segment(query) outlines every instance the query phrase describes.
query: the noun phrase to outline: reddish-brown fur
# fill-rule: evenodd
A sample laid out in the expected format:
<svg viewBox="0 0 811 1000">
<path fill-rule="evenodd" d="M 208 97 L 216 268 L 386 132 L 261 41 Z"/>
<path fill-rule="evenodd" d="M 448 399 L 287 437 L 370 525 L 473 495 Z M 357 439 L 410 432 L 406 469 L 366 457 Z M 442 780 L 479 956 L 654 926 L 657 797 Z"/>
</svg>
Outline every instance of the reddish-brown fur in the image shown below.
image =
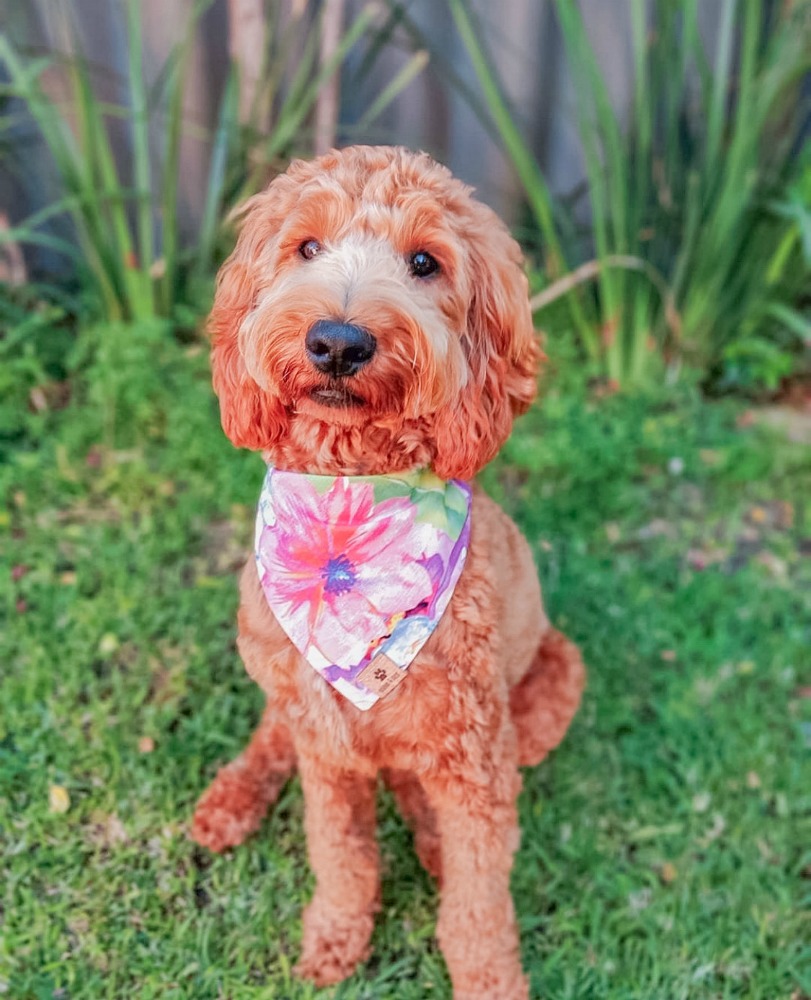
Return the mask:
<svg viewBox="0 0 811 1000">
<path fill-rule="evenodd" d="M 298 162 L 247 205 L 236 250 L 221 271 L 212 318 L 214 382 L 227 435 L 238 445 L 259 450 L 279 468 L 334 475 L 389 473 L 430 464 L 441 477 L 471 478 L 495 454 L 534 395 L 540 353 L 532 326 L 519 248 L 496 216 L 430 157 L 394 148 L 356 147 L 328 154 L 311 163 Z M 379 865 L 374 832 L 374 779 L 382 772 L 415 834 L 415 846 L 425 867 L 442 881 L 438 934 L 458 1000 L 527 1000 L 528 986 L 521 970 L 509 875 L 519 837 L 516 813 L 520 766 L 538 763 L 562 738 L 579 703 L 585 673 L 577 649 L 546 621 L 530 549 L 511 520 L 481 492 L 474 491 L 470 552 L 449 608 L 402 683 L 368 712 L 361 712 L 330 687 L 297 653 L 268 608 L 251 558 L 242 577 L 238 645 L 248 671 L 268 696 L 266 713 L 242 757 L 222 769 L 198 805 L 193 824 L 194 839 L 216 851 L 237 845 L 258 826 L 287 777 L 297 770 L 303 786 L 309 858 L 316 876 L 316 891 L 304 915 L 303 949 L 297 972 L 323 985 L 345 978 L 366 955 L 379 898 Z M 312 322 L 332 318 L 366 327 L 378 341 L 374 360 L 350 380 L 361 405 L 328 408 L 310 396 L 328 380 L 308 363 L 302 341 Z M 440 261 L 440 273 L 424 280 L 408 274 L 407 256 L 422 249 Z M 322 261 L 304 261 L 297 250 L 309 238 L 325 245 Z"/>
</svg>

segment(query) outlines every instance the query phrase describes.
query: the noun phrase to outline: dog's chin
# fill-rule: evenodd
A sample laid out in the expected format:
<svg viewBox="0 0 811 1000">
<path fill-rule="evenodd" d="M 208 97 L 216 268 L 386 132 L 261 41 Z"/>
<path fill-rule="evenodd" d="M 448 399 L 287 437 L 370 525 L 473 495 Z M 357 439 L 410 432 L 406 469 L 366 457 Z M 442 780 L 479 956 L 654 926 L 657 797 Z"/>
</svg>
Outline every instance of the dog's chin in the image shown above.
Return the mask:
<svg viewBox="0 0 811 1000">
<path fill-rule="evenodd" d="M 330 424 L 350 426 L 366 423 L 374 417 L 373 409 L 365 398 L 357 393 L 350 391 L 346 386 L 319 386 L 311 389 L 297 398 L 293 407 L 296 413 L 316 418 Z"/>
<path fill-rule="evenodd" d="M 366 402 L 362 397 L 343 387 L 330 388 L 330 387 L 313 389 L 309 394 L 309 400 L 328 409 L 349 409 L 353 410 L 368 409 Z"/>
</svg>

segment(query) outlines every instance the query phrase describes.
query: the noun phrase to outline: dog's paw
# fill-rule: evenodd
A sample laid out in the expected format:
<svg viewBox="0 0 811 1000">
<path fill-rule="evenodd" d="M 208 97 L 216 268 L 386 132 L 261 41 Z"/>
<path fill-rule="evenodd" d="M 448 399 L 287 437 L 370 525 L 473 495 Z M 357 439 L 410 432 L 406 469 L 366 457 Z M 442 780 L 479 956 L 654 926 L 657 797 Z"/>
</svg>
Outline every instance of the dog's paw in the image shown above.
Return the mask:
<svg viewBox="0 0 811 1000">
<path fill-rule="evenodd" d="M 528 984 L 522 976 L 520 980 L 509 985 L 488 983 L 480 988 L 471 988 L 464 989 L 453 988 L 453 1000 L 497 1000 L 530 1000 Z"/>
<path fill-rule="evenodd" d="M 303 917 L 303 940 L 301 957 L 294 971 L 297 976 L 310 980 L 320 987 L 338 983 L 353 973 L 359 963 L 367 958 L 370 952 L 369 943 L 373 928 L 373 917 L 371 913 L 349 914 L 339 909 L 321 904 L 316 896 L 305 911 Z"/>
<path fill-rule="evenodd" d="M 233 765 L 229 765 L 221 769 L 212 783 L 197 804 L 191 827 L 191 836 L 198 844 L 218 853 L 240 844 L 259 828 L 268 807 L 267 797 L 258 790 L 256 782 L 244 770 Z"/>
</svg>

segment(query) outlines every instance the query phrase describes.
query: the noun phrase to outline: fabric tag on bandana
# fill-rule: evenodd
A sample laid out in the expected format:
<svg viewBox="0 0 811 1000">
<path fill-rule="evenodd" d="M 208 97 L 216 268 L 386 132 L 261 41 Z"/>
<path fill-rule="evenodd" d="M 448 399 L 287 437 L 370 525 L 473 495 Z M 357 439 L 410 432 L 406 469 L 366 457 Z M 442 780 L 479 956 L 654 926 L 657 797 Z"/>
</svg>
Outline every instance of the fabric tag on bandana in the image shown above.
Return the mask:
<svg viewBox="0 0 811 1000">
<path fill-rule="evenodd" d="M 469 544 L 471 487 L 460 480 L 443 481 L 427 470 L 396 475 L 331 477 L 281 471 L 268 467 L 257 511 L 255 546 L 258 575 L 269 606 L 289 638 L 316 671 L 357 707 L 365 711 L 396 687 L 443 615 L 463 568 Z"/>
</svg>

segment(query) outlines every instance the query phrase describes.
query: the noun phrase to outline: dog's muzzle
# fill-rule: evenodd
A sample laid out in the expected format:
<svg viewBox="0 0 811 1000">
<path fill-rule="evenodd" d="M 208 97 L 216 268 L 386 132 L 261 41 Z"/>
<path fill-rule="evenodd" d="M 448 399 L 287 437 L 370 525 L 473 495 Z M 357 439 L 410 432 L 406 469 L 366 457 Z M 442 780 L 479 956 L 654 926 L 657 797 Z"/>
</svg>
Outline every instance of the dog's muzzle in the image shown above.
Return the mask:
<svg viewBox="0 0 811 1000">
<path fill-rule="evenodd" d="M 308 331 L 305 340 L 306 354 L 311 364 L 320 372 L 335 378 L 353 376 L 372 359 L 376 350 L 376 340 L 368 331 L 359 326 L 328 320 L 318 320 Z"/>
</svg>

